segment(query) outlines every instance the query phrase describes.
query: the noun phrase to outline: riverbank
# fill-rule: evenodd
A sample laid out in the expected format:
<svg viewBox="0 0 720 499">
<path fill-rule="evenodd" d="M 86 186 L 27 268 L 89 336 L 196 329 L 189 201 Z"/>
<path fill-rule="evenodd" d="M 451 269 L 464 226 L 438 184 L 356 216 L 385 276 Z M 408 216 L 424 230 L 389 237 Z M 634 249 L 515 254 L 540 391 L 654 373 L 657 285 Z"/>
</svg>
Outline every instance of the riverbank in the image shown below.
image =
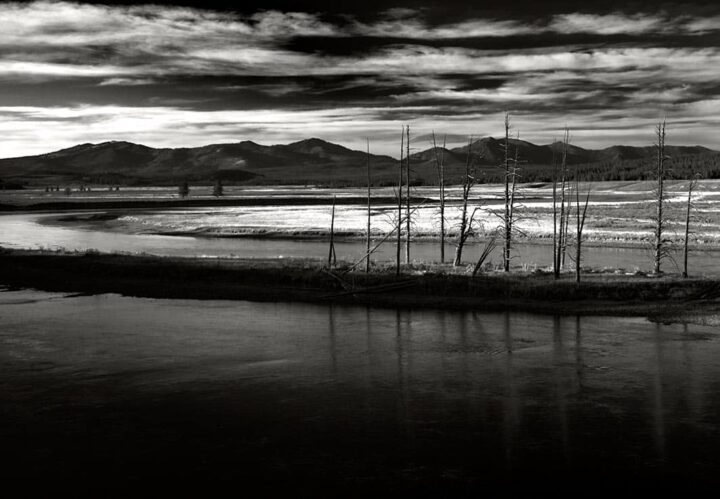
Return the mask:
<svg viewBox="0 0 720 499">
<path fill-rule="evenodd" d="M 341 263 L 329 273 L 318 259 L 297 259 L 176 258 L 83 252 L 76 253 L 16 250 L 3 250 L 0 254 L 0 284 L 12 287 L 87 294 L 114 293 L 135 297 L 267 301 L 290 301 L 351 304 L 390 307 L 460 309 L 482 311 L 513 310 L 556 314 L 647 316 L 659 321 L 687 321 L 713 324 L 720 309 L 720 280 L 703 278 L 684 279 L 674 276 L 655 277 L 606 273 L 588 273 L 578 285 L 569 273 L 556 280 L 547 272 L 488 273 L 472 277 L 469 268 L 435 264 L 403 266 L 401 276 L 396 276 L 392 265 L 376 266 L 370 274 L 359 271 L 346 272 L 348 264 Z"/>
<path fill-rule="evenodd" d="M 275 206 L 286 206 L 309 205 L 315 206 L 332 204 L 333 198 L 330 194 L 320 197 L 213 197 L 209 196 L 190 198 L 125 199 L 109 199 L 87 198 L 59 200 L 55 198 L 44 200 L 36 197 L 23 202 L 11 203 L 0 203 L 0 212 L 27 212 L 46 211 L 50 212 L 87 210 L 134 209 L 160 209 L 177 208 L 222 207 Z M 367 203 L 367 197 L 344 197 L 335 197 L 334 202 L 338 205 L 363 205 Z M 396 204 L 396 199 L 392 197 L 380 197 L 376 196 L 371 199 L 374 205 Z M 412 197 L 410 201 L 416 205 L 430 200 L 419 197 Z"/>
</svg>

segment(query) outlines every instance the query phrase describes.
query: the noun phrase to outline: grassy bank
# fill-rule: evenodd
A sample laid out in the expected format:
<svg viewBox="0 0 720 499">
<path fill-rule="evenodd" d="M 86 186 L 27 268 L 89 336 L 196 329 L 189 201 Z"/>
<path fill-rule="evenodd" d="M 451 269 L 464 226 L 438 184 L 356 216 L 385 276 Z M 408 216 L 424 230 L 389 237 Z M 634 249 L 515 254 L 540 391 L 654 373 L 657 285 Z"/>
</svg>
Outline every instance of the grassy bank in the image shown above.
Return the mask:
<svg viewBox="0 0 720 499">
<path fill-rule="evenodd" d="M 369 274 L 359 272 L 343 273 L 341 267 L 329 274 L 317 260 L 258 259 L 197 259 L 89 253 L 63 253 L 4 250 L 0 254 L 0 283 L 12 287 L 29 287 L 51 291 L 87 293 L 116 293 L 132 296 L 158 298 L 272 301 L 293 301 L 410 307 L 430 307 L 484 311 L 517 310 L 558 314 L 599 314 L 653 316 L 661 320 L 692 312 L 712 312 L 720 308 L 720 280 L 663 278 L 605 274 L 589 275 L 578 285 L 569 274 L 557 281 L 545 273 L 490 274 L 474 277 L 447 266 L 404 267 L 402 276 L 396 276 L 392 267 L 379 267 Z"/>
<path fill-rule="evenodd" d="M 253 197 L 217 197 L 140 199 L 112 199 L 106 200 L 88 199 L 44 200 L 34 199 L 30 202 L 24 203 L 0 203 L 0 212 L 52 211 L 77 210 L 128 209 L 192 208 L 209 207 L 275 206 L 320 205 L 328 205 L 334 199 L 329 194 L 322 197 L 269 197 L 265 198 Z M 334 202 L 338 205 L 364 205 L 367 201 L 367 197 L 337 197 Z M 372 202 L 378 205 L 397 203 L 396 199 L 391 197 L 373 197 Z M 427 201 L 425 198 L 411 197 L 411 203 L 418 204 Z"/>
</svg>

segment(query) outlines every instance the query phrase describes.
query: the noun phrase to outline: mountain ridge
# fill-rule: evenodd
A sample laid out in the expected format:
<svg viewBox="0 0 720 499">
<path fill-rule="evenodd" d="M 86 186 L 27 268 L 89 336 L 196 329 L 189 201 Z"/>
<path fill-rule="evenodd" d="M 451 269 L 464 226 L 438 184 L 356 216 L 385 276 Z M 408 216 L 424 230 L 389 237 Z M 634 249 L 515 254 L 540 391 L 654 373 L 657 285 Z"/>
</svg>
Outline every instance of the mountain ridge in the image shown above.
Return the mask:
<svg viewBox="0 0 720 499">
<path fill-rule="evenodd" d="M 186 180 L 196 182 L 211 182 L 219 180 L 236 183 L 349 184 L 365 182 L 367 174 L 368 153 L 313 137 L 286 144 L 262 145 L 249 140 L 193 147 L 157 148 L 126 141 L 109 141 L 98 143 L 85 143 L 39 155 L 0 159 L 0 175 L 6 184 L 22 182 L 34 185 L 75 182 L 106 184 L 171 184 Z M 446 177 L 451 181 L 462 174 L 470 150 L 473 167 L 482 168 L 489 178 L 496 174 L 504 159 L 505 138 L 484 137 L 464 146 L 441 149 L 446 163 Z M 610 170 L 636 162 L 651 161 L 655 154 L 654 146 L 640 147 L 616 145 L 601 149 L 587 149 L 570 144 L 567 157 L 567 165 L 593 165 Z M 516 150 L 522 167 L 537 180 L 546 179 L 548 168 L 561 159 L 562 143 L 539 145 L 516 139 L 509 139 L 510 156 L 515 158 Z M 431 147 L 410 154 L 414 182 L 431 184 L 436 178 L 435 150 Z M 396 182 L 398 159 L 389 156 L 369 154 L 374 184 L 392 185 Z M 720 156 L 720 152 L 701 146 L 666 146 L 666 152 L 672 158 L 682 158 L 683 164 L 692 163 L 692 157 Z"/>
</svg>

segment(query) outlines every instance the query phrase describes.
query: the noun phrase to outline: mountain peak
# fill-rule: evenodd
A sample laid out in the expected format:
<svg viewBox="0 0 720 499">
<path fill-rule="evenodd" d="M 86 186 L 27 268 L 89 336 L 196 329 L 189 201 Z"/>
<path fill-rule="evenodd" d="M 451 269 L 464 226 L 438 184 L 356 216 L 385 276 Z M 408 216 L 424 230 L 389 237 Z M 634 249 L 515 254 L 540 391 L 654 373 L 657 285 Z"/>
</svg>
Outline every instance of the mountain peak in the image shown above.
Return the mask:
<svg viewBox="0 0 720 499">
<path fill-rule="evenodd" d="M 325 147 L 344 147 L 337 144 L 332 143 L 319 138 L 314 137 L 312 138 L 305 139 L 295 142 L 291 143 L 286 146 L 290 147 L 297 146 L 301 146 L 318 147 L 316 146 Z"/>
</svg>

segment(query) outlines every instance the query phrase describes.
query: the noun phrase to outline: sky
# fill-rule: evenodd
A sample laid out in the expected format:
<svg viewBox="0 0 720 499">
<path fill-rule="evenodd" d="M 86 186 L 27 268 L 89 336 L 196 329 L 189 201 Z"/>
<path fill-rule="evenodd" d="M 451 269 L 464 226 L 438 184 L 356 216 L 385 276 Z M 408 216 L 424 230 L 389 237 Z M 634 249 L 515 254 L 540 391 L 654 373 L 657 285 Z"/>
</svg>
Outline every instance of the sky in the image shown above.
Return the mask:
<svg viewBox="0 0 720 499">
<path fill-rule="evenodd" d="M 208 0 L 203 2 L 149 3 L 2 2 L 0 15 L 0 158 L 45 153 L 81 143 L 125 140 L 156 147 L 183 147 L 250 140 L 263 144 L 285 143 L 315 137 L 362 150 L 368 137 L 374 153 L 398 156 L 401 125 L 410 124 L 414 150 L 427 149 L 432 131 L 453 146 L 465 143 L 469 137 L 501 136 L 504 112 L 511 113 L 512 133 L 535 143 L 548 143 L 561 137 L 564 126 L 570 127 L 573 144 L 595 149 L 616 144 L 651 146 L 655 122 L 668 117 L 668 143 L 720 148 L 720 8 L 716 2 L 550 1 L 377 1 L 353 2 L 243 1 L 231 6 Z"/>
</svg>

